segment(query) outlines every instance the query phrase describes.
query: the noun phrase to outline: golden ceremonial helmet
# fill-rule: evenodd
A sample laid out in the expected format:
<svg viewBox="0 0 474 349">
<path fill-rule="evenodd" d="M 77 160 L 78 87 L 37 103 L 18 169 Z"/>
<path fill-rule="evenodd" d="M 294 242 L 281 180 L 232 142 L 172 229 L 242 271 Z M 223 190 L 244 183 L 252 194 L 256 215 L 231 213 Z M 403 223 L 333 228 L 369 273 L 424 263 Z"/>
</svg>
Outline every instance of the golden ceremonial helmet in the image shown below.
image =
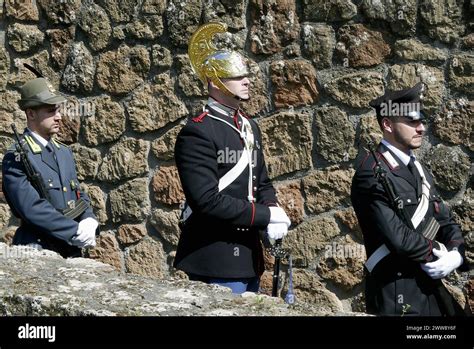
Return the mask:
<svg viewBox="0 0 474 349">
<path fill-rule="evenodd" d="M 237 52 L 225 50 L 218 50 L 211 41 L 216 33 L 225 33 L 227 30 L 227 25 L 222 23 L 208 23 L 199 27 L 190 40 L 188 49 L 188 53 L 193 70 L 205 85 L 209 78 L 217 87 L 230 96 L 235 96 L 232 92 L 228 90 L 221 80 L 223 78 L 234 78 L 248 76 L 248 71 L 247 66 L 243 57 Z"/>
</svg>

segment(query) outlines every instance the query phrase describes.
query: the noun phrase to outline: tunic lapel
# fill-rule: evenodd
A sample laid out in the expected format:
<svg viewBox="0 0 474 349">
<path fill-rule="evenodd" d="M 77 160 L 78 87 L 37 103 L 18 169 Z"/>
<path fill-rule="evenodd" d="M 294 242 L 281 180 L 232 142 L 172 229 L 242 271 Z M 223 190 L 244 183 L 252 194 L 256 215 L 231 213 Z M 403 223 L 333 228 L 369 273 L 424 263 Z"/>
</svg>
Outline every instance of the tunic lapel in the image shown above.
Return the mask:
<svg viewBox="0 0 474 349">
<path fill-rule="evenodd" d="M 389 166 L 391 171 L 395 176 L 403 178 L 405 180 L 416 190 L 418 189 L 416 183 L 416 182 L 412 174 L 409 170 L 399 158 L 392 152 L 386 147 L 382 144 L 380 144 L 380 146 L 379 151 L 382 153 L 386 151 L 387 151 L 395 158 L 398 163 L 398 167 L 394 168 L 390 166 Z"/>
</svg>

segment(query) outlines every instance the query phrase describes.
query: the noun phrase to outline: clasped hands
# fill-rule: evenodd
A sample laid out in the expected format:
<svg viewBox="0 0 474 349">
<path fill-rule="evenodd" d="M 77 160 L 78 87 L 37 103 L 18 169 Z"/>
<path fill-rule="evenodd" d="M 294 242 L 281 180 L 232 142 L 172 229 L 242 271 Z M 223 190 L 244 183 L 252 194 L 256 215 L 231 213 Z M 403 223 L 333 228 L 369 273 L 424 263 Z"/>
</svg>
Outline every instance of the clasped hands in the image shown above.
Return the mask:
<svg viewBox="0 0 474 349">
<path fill-rule="evenodd" d="M 438 259 L 432 262 L 424 264 L 421 264 L 421 268 L 433 279 L 440 279 L 445 277 L 460 266 L 463 261 L 461 254 L 456 250 L 448 251 L 443 244 L 439 243 L 441 247 L 440 249 L 433 249 L 433 253 Z"/>
</svg>

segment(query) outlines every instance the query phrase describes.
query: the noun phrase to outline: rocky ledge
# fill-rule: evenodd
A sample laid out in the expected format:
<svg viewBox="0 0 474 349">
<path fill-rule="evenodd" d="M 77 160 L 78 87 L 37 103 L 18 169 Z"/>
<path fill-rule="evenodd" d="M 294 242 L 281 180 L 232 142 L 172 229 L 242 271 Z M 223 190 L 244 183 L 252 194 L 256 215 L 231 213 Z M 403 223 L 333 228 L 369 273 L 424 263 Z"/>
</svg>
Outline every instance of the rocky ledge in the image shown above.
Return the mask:
<svg viewBox="0 0 474 349">
<path fill-rule="evenodd" d="M 117 272 L 112 266 L 89 259 L 83 258 L 65 259 L 51 251 L 39 251 L 23 246 L 9 246 L 0 242 L 0 315 L 7 316 L 195 316 L 317 316 L 340 315 L 365 315 L 358 313 L 329 313 L 319 310 L 316 305 L 302 303 L 287 305 L 280 299 L 248 293 L 239 296 L 233 295 L 227 288 L 179 279 L 161 280 Z"/>
</svg>

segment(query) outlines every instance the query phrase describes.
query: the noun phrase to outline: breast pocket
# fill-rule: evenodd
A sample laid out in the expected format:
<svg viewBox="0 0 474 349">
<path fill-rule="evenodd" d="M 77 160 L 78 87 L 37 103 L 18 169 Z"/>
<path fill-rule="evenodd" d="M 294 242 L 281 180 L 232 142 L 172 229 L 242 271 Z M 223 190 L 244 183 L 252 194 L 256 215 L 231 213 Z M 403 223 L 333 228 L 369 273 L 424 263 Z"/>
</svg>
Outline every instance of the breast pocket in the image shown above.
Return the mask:
<svg viewBox="0 0 474 349">
<path fill-rule="evenodd" d="M 418 205 L 418 199 L 416 193 L 413 191 L 402 192 L 398 194 L 401 202 L 398 203 L 399 207 L 400 207 L 406 210 L 406 212 L 410 214 L 410 217 L 415 212 Z"/>
<path fill-rule="evenodd" d="M 53 206 L 58 209 L 62 209 L 64 205 L 63 194 L 63 189 L 59 180 L 57 179 L 49 178 L 45 180 L 45 185 L 48 191 L 48 193 L 50 197 L 50 201 Z"/>
</svg>

